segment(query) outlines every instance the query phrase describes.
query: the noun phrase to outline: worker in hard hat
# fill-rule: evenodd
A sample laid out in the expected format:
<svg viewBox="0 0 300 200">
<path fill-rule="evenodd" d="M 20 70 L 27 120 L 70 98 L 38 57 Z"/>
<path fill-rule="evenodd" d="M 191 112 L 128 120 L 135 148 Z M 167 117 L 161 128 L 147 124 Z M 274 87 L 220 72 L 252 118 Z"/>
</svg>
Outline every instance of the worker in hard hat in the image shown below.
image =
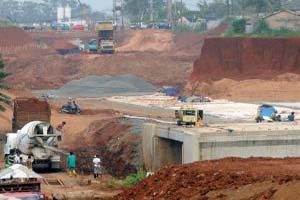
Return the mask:
<svg viewBox="0 0 300 200">
<path fill-rule="evenodd" d="M 93 171 L 94 177 L 95 179 L 99 177 L 99 175 L 102 176 L 101 169 L 101 159 L 97 156 L 99 155 L 95 155 L 93 159 Z"/>
<path fill-rule="evenodd" d="M 68 172 L 69 176 L 77 176 L 77 174 L 75 170 L 76 166 L 76 157 L 73 152 L 70 152 L 70 153 L 67 160 L 68 162 L 67 161 L 68 165 Z"/>
</svg>

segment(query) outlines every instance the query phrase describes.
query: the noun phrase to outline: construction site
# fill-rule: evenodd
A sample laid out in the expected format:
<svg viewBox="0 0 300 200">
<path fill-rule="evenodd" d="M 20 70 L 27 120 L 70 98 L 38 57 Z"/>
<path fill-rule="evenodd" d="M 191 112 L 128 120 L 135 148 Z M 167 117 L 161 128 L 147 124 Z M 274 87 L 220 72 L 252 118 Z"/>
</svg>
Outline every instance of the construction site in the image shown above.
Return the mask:
<svg viewBox="0 0 300 200">
<path fill-rule="evenodd" d="M 14 167 L 15 157 L 21 154 L 26 161 L 34 157 L 31 166 L 37 174 L 29 179 L 40 179 L 38 192 L 46 199 L 61 200 L 94 199 L 138 200 L 147 199 L 232 199 L 236 200 L 247 199 L 299 199 L 300 171 L 300 58 L 300 37 L 271 37 L 249 36 L 225 37 L 226 32 L 231 30 L 231 24 L 225 20 L 214 27 L 201 32 L 183 31 L 177 32 L 167 28 L 131 28 L 127 26 L 122 1 L 113 2 L 113 18 L 120 27 L 115 28 L 114 22 L 100 21 L 93 29 L 75 30 L 26 30 L 16 26 L 0 27 L 0 47 L 1 59 L 5 66 L 1 71 L 9 74 L 0 83 L 9 87 L 0 88 L 0 104 L 4 109 L 0 113 L 0 169 L 6 170 Z M 14 190 L 6 191 L 4 179 L 11 185 L 12 176 L 2 179 L 4 172 L 0 171 L 0 199 L 6 199 Z M 101 178 L 93 178 L 95 154 L 101 159 Z M 69 158 L 71 151 L 76 157 L 76 176 L 70 176 Z M 124 184 L 130 175 L 135 175 L 142 172 L 145 176 L 138 182 L 130 185 Z M 8 96 L 10 101 L 1 101 Z"/>
</svg>

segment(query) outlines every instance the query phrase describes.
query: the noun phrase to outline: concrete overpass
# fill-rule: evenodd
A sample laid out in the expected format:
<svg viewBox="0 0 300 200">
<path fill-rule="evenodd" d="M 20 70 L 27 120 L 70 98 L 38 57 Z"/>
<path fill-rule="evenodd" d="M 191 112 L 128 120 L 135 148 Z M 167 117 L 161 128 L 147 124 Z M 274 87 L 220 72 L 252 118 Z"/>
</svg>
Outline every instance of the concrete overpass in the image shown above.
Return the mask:
<svg viewBox="0 0 300 200">
<path fill-rule="evenodd" d="M 218 159 L 228 157 L 239 157 L 243 158 L 254 157 L 272 157 L 276 158 L 293 157 L 300 157 L 300 124 L 287 122 L 285 123 L 263 123 L 221 124 L 200 128 L 189 128 L 166 125 L 162 125 L 151 123 L 144 123 L 143 140 L 143 154 L 145 166 L 148 171 L 156 171 L 165 166 L 171 164 L 181 164 L 204 160 Z"/>
</svg>

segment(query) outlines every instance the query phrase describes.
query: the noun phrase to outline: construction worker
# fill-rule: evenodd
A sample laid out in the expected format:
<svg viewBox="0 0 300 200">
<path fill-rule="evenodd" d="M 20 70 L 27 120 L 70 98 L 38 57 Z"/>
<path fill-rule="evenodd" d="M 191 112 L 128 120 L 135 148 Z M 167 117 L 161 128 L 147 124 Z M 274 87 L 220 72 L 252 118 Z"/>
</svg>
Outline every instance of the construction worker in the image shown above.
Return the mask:
<svg viewBox="0 0 300 200">
<path fill-rule="evenodd" d="M 95 155 L 93 161 L 93 169 L 94 177 L 95 179 L 99 177 L 99 174 L 102 178 L 101 167 L 101 159 L 97 156 L 99 155 Z"/>
<path fill-rule="evenodd" d="M 21 159 L 19 153 L 17 153 L 14 158 L 14 164 L 21 164 Z"/>
<path fill-rule="evenodd" d="M 295 121 L 295 113 L 293 112 L 288 116 L 288 120 L 291 121 Z"/>
<path fill-rule="evenodd" d="M 64 120 L 62 123 L 58 125 L 56 129 L 61 132 L 66 124 L 66 123 Z"/>
<path fill-rule="evenodd" d="M 68 172 L 69 176 L 77 176 L 75 169 L 76 167 L 76 157 L 73 152 L 70 152 L 70 153 L 67 160 L 68 166 Z"/>
<path fill-rule="evenodd" d="M 26 164 L 27 168 L 32 170 L 33 161 L 34 161 L 32 157 L 30 156 L 32 155 L 29 155 L 26 161 Z"/>
</svg>

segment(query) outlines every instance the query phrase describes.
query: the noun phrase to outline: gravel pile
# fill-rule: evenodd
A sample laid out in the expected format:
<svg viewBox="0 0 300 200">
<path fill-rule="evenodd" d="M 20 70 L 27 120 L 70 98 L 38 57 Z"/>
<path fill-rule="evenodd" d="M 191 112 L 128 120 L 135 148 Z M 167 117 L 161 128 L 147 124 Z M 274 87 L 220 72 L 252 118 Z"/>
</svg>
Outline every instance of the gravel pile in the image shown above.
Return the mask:
<svg viewBox="0 0 300 200">
<path fill-rule="evenodd" d="M 112 76 L 107 75 L 103 76 L 89 76 L 79 80 L 70 81 L 58 90 L 55 91 L 55 94 L 59 96 L 74 96 L 89 97 L 93 97 L 107 95 L 125 94 L 132 93 L 132 94 L 137 93 L 142 93 L 153 92 L 157 89 L 153 85 L 133 75 L 127 74 L 128 75 Z"/>
</svg>

